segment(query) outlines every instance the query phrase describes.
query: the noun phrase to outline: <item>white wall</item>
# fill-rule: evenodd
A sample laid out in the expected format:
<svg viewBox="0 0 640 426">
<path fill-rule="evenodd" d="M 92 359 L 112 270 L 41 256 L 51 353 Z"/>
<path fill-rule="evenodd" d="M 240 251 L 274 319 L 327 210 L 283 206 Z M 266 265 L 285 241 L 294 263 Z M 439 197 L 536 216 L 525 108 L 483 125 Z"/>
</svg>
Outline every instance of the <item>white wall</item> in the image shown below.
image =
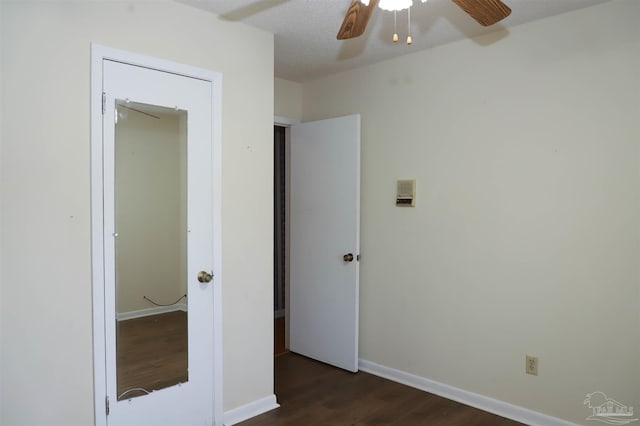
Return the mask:
<svg viewBox="0 0 640 426">
<path fill-rule="evenodd" d="M 620 0 L 514 28 L 510 33 L 463 41 L 353 71 L 330 76 L 304 85 L 304 121 L 361 112 L 363 125 L 362 168 L 361 357 L 374 362 L 581 424 L 591 412 L 582 404 L 586 394 L 598 390 L 628 405 L 640 407 L 640 196 L 640 55 L 640 1 Z M 417 207 L 394 208 L 395 183 L 402 178 L 417 178 Z M 541 357 L 539 377 L 524 374 L 525 353 Z"/>
<path fill-rule="evenodd" d="M 2 213 L 0 339 L 2 343 L 2 362 L 0 366 L 0 424 L 13 426 L 42 425 L 84 426 L 93 424 L 91 312 L 89 158 L 90 41 L 224 73 L 222 124 L 223 149 L 224 369 L 225 409 L 229 409 L 267 396 L 273 393 L 272 346 L 272 202 L 273 36 L 262 31 L 218 20 L 215 16 L 174 2 L 2 2 L 0 28 L 2 64 L 2 161 L 0 170 Z"/>
<path fill-rule="evenodd" d="M 276 116 L 288 118 L 294 120 L 300 121 L 302 117 L 303 93 L 303 84 L 279 78 L 274 78 L 274 112 Z"/>
</svg>

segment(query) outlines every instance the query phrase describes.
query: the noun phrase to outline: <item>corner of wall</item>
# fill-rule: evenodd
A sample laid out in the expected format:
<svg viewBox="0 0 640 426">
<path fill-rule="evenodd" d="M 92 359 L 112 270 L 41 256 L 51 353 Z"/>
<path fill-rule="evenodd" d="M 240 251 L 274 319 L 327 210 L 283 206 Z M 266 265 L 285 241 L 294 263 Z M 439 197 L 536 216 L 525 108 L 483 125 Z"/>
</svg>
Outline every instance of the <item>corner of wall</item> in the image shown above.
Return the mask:
<svg viewBox="0 0 640 426">
<path fill-rule="evenodd" d="M 284 117 L 301 122 L 303 103 L 303 84 L 292 81 L 279 78 L 274 78 L 274 114 L 277 116 Z"/>
</svg>

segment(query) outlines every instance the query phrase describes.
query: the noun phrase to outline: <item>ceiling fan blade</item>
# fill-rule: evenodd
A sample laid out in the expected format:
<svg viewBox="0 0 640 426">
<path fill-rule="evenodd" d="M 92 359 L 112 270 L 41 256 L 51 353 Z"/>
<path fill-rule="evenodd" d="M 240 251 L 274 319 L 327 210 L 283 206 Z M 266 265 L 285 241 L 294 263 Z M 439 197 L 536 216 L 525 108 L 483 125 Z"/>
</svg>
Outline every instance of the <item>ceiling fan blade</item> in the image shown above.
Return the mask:
<svg viewBox="0 0 640 426">
<path fill-rule="evenodd" d="M 500 21 L 510 15 L 511 9 L 500 0 L 451 0 L 455 3 L 479 23 L 484 26 L 490 26 Z"/>
<path fill-rule="evenodd" d="M 337 36 L 338 41 L 357 37 L 363 34 L 371 16 L 378 3 L 378 0 L 371 0 L 369 5 L 365 5 L 358 0 L 352 0 L 351 4 L 346 14 L 343 22 Z"/>
</svg>

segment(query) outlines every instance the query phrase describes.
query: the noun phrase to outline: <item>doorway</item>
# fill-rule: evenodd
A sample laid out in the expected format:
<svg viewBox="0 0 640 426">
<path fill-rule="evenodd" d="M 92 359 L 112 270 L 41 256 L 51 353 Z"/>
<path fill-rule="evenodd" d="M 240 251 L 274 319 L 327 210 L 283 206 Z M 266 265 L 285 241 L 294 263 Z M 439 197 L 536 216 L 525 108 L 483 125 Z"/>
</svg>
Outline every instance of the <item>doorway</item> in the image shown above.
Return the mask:
<svg viewBox="0 0 640 426">
<path fill-rule="evenodd" d="M 360 115 L 353 115 L 311 122 L 286 124 L 274 127 L 274 266 L 275 352 L 280 353 L 278 340 L 284 327 L 285 349 L 353 372 L 357 371 L 358 354 L 359 246 Z M 284 321 L 277 318 L 283 311 L 285 315 Z"/>
<path fill-rule="evenodd" d="M 286 127 L 275 124 L 274 129 L 274 356 L 281 356 L 288 352 L 287 326 L 286 324 L 288 299 L 287 301 L 288 275 L 288 227 L 287 214 L 288 196 L 287 149 L 286 145 L 288 131 Z"/>
</svg>

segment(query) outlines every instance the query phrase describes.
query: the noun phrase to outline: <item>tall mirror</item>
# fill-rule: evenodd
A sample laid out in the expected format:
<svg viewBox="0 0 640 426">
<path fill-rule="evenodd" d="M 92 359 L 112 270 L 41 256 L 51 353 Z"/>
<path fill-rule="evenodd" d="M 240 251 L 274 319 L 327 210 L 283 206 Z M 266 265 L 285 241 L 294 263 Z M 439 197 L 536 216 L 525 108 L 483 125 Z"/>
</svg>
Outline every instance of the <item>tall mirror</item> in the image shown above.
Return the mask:
<svg viewBox="0 0 640 426">
<path fill-rule="evenodd" d="M 187 286 L 187 112 L 179 110 L 121 100 L 116 100 L 115 148 L 116 298 L 116 359 L 118 400 L 133 398 L 188 381 Z"/>
</svg>

